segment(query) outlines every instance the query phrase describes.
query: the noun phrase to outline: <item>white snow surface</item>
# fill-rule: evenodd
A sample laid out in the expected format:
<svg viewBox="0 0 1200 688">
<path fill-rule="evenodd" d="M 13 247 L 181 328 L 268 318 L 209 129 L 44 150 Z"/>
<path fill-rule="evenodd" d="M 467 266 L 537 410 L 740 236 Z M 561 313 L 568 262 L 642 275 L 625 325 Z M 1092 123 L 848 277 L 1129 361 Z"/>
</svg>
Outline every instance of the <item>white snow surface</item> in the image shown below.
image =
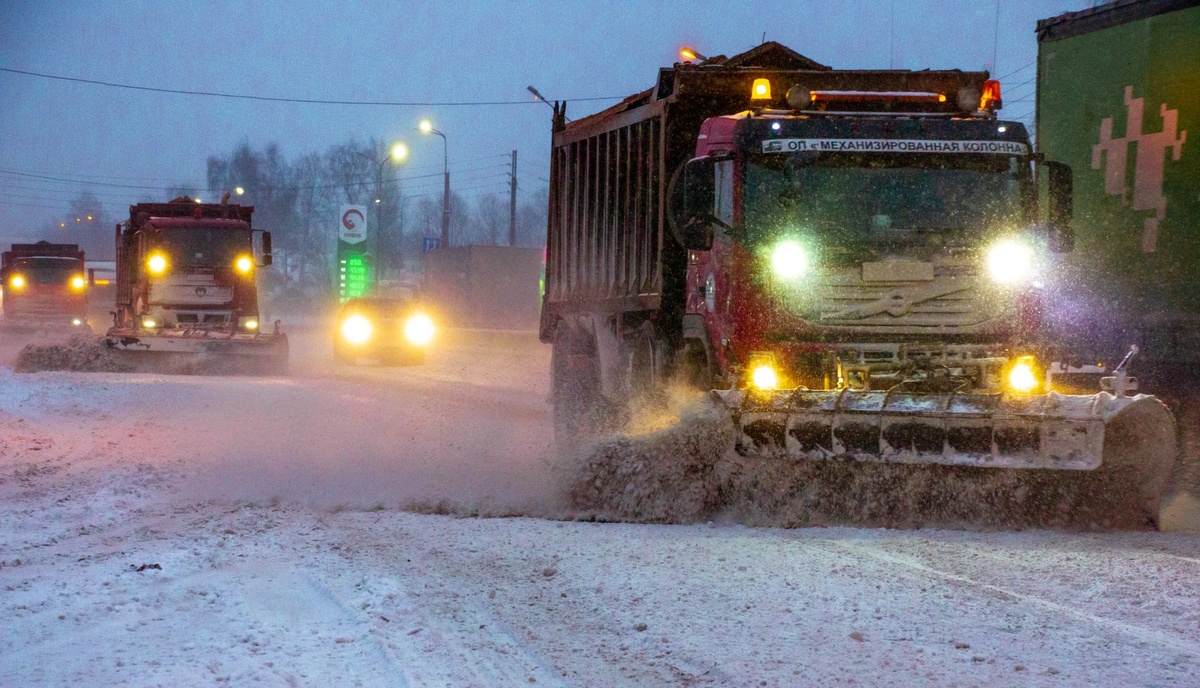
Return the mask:
<svg viewBox="0 0 1200 688">
<path fill-rule="evenodd" d="M 563 513 L 555 475 L 547 391 L 549 351 L 528 333 L 448 333 L 423 367 L 331 367 L 324 330 L 293 335 L 293 376 L 263 378 L 0 372 L 0 686 L 447 686 L 874 685 L 1197 686 L 1200 678 L 1200 538 L 1152 533 L 1081 534 L 1040 531 L 998 533 L 817 528 L 787 530 L 712 524 L 678 526 L 589 523 L 547 519 Z"/>
</svg>

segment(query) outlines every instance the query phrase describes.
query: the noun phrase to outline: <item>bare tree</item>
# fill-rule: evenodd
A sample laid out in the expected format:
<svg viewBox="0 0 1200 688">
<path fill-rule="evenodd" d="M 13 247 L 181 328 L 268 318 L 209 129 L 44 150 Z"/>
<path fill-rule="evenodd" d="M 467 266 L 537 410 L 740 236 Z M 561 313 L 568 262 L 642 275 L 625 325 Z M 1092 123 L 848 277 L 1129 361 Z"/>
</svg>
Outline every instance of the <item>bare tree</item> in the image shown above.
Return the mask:
<svg viewBox="0 0 1200 688">
<path fill-rule="evenodd" d="M 498 194 L 490 193 L 479 196 L 476 202 L 473 222 L 475 229 L 474 235 L 478 241 L 490 245 L 498 245 L 501 234 L 507 230 L 509 218 L 508 204 L 500 200 Z"/>
</svg>

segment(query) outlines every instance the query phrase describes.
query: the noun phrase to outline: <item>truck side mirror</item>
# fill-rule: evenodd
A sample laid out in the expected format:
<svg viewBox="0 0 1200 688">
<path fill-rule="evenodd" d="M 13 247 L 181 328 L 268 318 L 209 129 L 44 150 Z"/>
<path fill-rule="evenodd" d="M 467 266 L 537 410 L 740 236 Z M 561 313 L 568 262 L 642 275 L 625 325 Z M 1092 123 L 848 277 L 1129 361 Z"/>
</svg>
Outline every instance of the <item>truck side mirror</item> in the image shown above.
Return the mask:
<svg viewBox="0 0 1200 688">
<path fill-rule="evenodd" d="M 1065 163 L 1053 161 L 1045 161 L 1048 173 L 1048 210 L 1047 223 L 1049 248 L 1053 253 L 1070 253 L 1074 247 L 1074 234 L 1071 225 L 1073 217 L 1073 170 Z"/>
<path fill-rule="evenodd" d="M 262 259 L 262 263 L 263 267 L 272 265 L 273 260 L 272 253 L 272 244 L 271 233 L 268 231 L 264 231 L 262 235 L 262 250 L 263 254 Z"/>
<path fill-rule="evenodd" d="M 88 268 L 87 273 L 87 284 L 93 287 L 96 285 L 95 274 L 95 268 Z"/>
<path fill-rule="evenodd" d="M 683 226 L 681 230 L 684 246 L 688 250 L 710 250 L 713 242 L 713 215 L 715 188 L 714 175 L 714 160 L 708 156 L 694 159 L 686 163 L 684 174 L 684 200 Z"/>
</svg>

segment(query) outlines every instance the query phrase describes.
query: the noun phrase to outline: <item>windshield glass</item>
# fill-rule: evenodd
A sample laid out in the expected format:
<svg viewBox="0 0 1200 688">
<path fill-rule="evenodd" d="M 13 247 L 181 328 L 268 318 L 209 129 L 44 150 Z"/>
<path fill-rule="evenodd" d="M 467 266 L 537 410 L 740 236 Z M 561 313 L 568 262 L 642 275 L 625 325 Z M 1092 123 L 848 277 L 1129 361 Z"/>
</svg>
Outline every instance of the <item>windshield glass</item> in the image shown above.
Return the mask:
<svg viewBox="0 0 1200 688">
<path fill-rule="evenodd" d="M 165 252 L 173 263 L 198 267 L 215 267 L 232 265 L 237 257 L 250 254 L 252 249 L 250 232 L 246 230 L 219 228 L 189 227 L 185 228 L 168 228 L 161 231 L 154 242 L 155 246 Z"/>
<path fill-rule="evenodd" d="M 23 258 L 15 260 L 12 267 L 12 273 L 23 275 L 29 284 L 40 285 L 48 285 L 67 284 L 72 278 L 82 274 L 82 267 L 78 260 L 66 258 L 40 257 L 38 258 Z"/>
<path fill-rule="evenodd" d="M 790 154 L 769 154 L 752 157 L 746 175 L 745 224 L 750 241 L 769 239 L 782 231 L 805 230 L 821 243 L 836 246 L 895 244 L 946 245 L 968 244 L 993 227 L 1018 224 L 1026 217 L 1023 189 L 1029 180 L 1028 166 L 1020 158 L 1004 156 L 803 152 Z"/>
</svg>

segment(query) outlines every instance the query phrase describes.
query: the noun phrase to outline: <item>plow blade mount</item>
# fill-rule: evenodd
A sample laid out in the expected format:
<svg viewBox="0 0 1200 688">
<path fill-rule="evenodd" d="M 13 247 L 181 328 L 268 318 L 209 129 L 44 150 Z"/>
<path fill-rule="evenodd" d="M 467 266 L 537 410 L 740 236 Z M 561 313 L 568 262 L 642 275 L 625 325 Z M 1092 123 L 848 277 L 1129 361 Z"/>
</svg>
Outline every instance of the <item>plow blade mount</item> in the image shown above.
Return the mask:
<svg viewBox="0 0 1200 688">
<path fill-rule="evenodd" d="M 1150 483 L 1165 483 L 1174 459 L 1175 429 L 1173 416 L 1157 398 L 1145 395 L 1117 398 L 1105 392 L 1092 395 L 973 393 L 910 393 L 879 391 L 775 391 L 737 390 L 713 392 L 714 398 L 729 411 L 738 430 L 736 448 L 744 457 L 760 454 L 811 460 L 846 459 L 875 462 L 1034 469 L 1097 470 L 1104 462 L 1135 463 Z"/>
<path fill-rule="evenodd" d="M 286 374 L 288 362 L 288 343 L 286 334 L 245 333 L 222 330 L 179 329 L 153 332 L 123 328 L 113 328 L 108 331 L 104 341 L 105 346 L 132 362 L 160 372 L 197 373 L 215 373 Z"/>
</svg>

